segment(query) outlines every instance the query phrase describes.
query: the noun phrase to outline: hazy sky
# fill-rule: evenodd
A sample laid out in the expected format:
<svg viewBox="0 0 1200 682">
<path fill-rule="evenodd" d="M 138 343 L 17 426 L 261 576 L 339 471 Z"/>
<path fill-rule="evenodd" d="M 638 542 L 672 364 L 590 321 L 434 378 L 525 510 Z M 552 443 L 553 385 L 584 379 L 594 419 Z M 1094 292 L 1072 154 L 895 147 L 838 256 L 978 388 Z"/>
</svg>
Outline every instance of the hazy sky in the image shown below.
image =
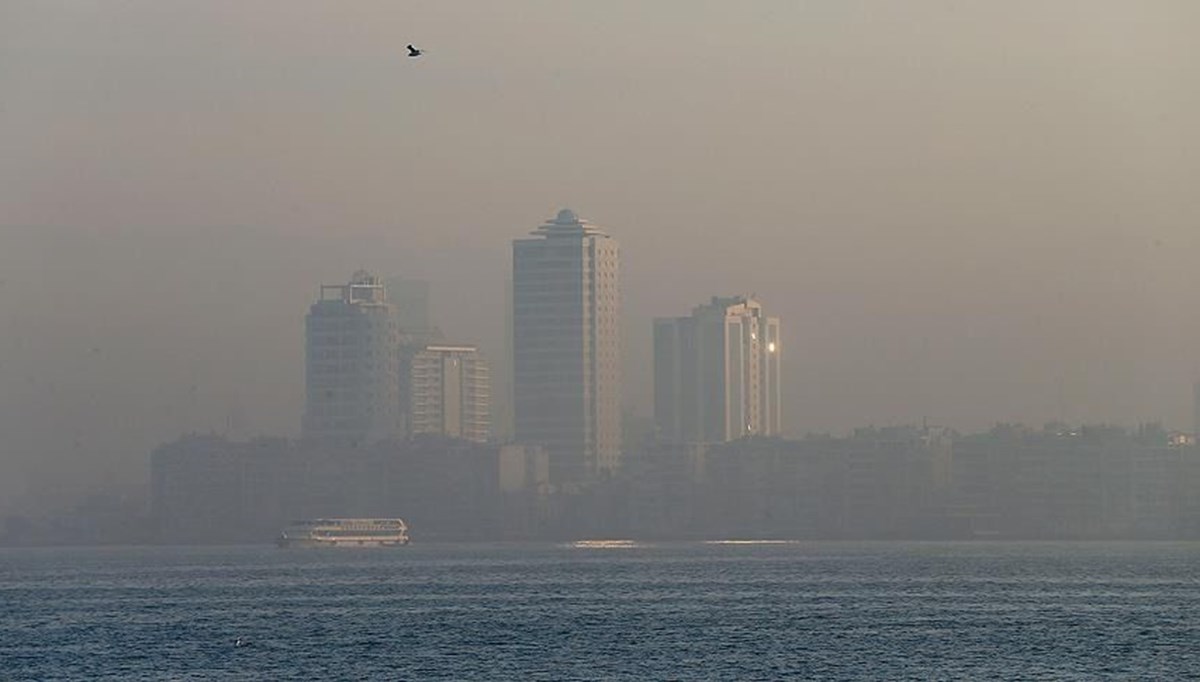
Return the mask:
<svg viewBox="0 0 1200 682">
<path fill-rule="evenodd" d="M 319 284 L 342 282 L 358 266 L 431 280 L 438 322 L 455 341 L 478 342 L 495 362 L 503 361 L 504 281 L 510 266 L 510 243 L 567 205 L 622 241 L 628 406 L 649 414 L 650 319 L 683 313 L 712 295 L 754 291 L 784 323 L 785 420 L 792 433 L 922 420 L 970 430 L 998 421 L 1161 421 L 1189 429 L 1192 379 L 1200 378 L 1200 40 L 1200 2 L 695 2 L 310 2 L 298 0 L 0 0 L 0 512 L 26 498 L 145 478 L 147 451 L 186 430 L 296 435 L 303 404 L 303 315 Z M 419 61 L 404 58 L 408 41 L 428 51 Z"/>
</svg>

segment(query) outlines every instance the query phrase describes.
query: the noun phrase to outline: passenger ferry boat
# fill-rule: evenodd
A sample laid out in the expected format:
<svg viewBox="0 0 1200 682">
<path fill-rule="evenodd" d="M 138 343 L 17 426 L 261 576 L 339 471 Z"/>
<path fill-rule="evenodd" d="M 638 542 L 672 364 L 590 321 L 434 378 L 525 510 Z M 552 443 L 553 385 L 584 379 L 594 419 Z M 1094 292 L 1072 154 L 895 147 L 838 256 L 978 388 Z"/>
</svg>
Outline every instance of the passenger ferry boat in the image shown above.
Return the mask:
<svg viewBox="0 0 1200 682">
<path fill-rule="evenodd" d="M 281 547 L 397 547 L 409 544 L 408 527 L 402 519 L 396 518 L 377 519 L 373 518 L 331 518 L 297 521 L 293 522 L 283 530 L 276 543 Z"/>
</svg>

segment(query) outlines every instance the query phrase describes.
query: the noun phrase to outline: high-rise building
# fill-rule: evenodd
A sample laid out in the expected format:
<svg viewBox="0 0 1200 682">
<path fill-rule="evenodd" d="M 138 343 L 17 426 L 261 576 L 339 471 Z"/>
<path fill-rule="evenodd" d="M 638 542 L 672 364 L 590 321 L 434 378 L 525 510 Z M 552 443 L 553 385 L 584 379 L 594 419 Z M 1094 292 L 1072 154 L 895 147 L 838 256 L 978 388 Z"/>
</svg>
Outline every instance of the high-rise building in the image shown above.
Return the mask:
<svg viewBox="0 0 1200 682">
<path fill-rule="evenodd" d="M 490 437 L 490 391 L 488 367 L 476 347 L 461 345 L 423 345 L 404 347 L 401 352 L 401 410 L 407 435 L 437 434 L 485 443 Z"/>
<path fill-rule="evenodd" d="M 615 239 L 566 208 L 526 238 L 513 241 L 513 309 L 512 313 L 514 429 L 517 442 L 545 447 L 549 460 L 551 480 L 555 483 L 578 482 L 617 469 L 620 462 L 621 428 L 620 401 L 619 248 Z"/>
<path fill-rule="evenodd" d="M 696 307 L 690 317 L 658 318 L 654 322 L 655 419 L 659 437 L 667 442 L 721 442 L 752 435 L 778 435 L 781 431 L 780 384 L 781 339 L 779 318 L 765 317 L 761 304 L 750 295 L 726 298 L 713 297 L 709 304 Z"/>
<path fill-rule="evenodd" d="M 431 313 L 430 298 L 430 286 L 427 281 L 396 276 L 383 279 L 388 302 L 395 307 L 398 327 L 402 337 L 417 343 L 439 341 L 441 334 L 435 324 Z"/>
<path fill-rule="evenodd" d="M 492 408 L 492 436 L 500 442 L 510 443 L 514 441 L 512 376 L 513 348 L 513 301 L 511 272 L 504 282 L 504 351 L 498 358 L 494 355 L 491 365 L 492 393 L 494 397 Z"/>
<path fill-rule="evenodd" d="M 1200 381 L 1193 383 L 1193 422 L 1192 426 L 1194 435 L 1199 442 L 1200 440 Z"/>
<path fill-rule="evenodd" d="M 364 271 L 358 271 L 346 285 L 321 285 L 319 299 L 311 307 L 306 319 L 306 408 L 303 420 L 304 437 L 344 444 L 366 444 L 399 435 L 399 378 L 397 348 L 398 334 L 394 308 L 387 303 L 384 288 L 379 279 Z"/>
</svg>

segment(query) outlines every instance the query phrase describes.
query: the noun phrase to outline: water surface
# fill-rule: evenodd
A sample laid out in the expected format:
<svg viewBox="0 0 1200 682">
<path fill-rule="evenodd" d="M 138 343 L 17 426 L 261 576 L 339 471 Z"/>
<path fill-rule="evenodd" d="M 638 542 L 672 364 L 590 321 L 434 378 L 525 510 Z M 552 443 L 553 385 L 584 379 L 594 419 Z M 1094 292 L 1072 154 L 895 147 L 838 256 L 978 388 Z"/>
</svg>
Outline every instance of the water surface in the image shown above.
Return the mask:
<svg viewBox="0 0 1200 682">
<path fill-rule="evenodd" d="M 279 550 L 269 547 L 210 548 L 0 549 L 0 679 L 201 680 L 308 679 L 914 679 L 1176 679 L 1200 676 L 1200 543 L 1061 544 L 951 543 L 692 543 L 688 544 L 592 543 L 581 545 L 416 545 L 392 550 Z"/>
</svg>

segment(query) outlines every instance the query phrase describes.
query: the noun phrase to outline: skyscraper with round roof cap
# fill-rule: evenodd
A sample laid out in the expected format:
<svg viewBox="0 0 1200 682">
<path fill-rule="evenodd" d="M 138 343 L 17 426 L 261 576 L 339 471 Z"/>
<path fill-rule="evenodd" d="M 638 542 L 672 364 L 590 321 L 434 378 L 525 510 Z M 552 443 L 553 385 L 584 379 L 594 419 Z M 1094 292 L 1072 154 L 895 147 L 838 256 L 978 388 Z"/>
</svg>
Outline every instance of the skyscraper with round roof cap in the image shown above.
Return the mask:
<svg viewBox="0 0 1200 682">
<path fill-rule="evenodd" d="M 561 209 L 555 217 L 532 232 L 533 237 L 513 240 L 513 388 L 515 437 L 519 442 L 544 446 L 549 455 L 551 480 L 557 483 L 580 482 L 616 469 L 620 463 L 620 353 L 619 246 L 616 240 L 569 209 Z"/>
</svg>

